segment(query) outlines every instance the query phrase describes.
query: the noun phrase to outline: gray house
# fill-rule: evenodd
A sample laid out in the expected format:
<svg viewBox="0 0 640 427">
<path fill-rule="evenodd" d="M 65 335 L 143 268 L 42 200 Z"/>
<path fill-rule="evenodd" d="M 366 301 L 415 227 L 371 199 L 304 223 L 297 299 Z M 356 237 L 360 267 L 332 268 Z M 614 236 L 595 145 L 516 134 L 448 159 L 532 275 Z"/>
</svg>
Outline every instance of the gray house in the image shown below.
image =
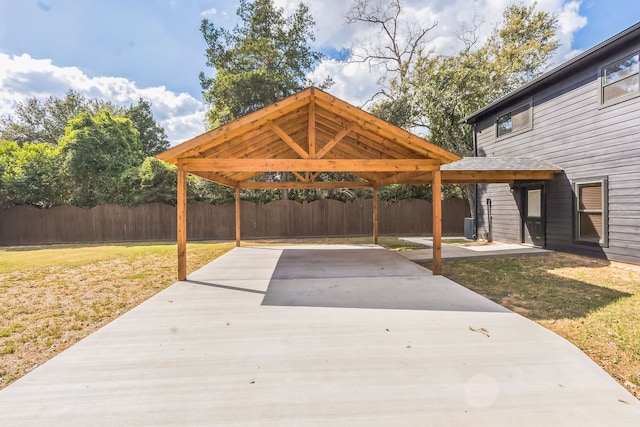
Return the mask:
<svg viewBox="0 0 640 427">
<path fill-rule="evenodd" d="M 539 77 L 465 118 L 464 123 L 474 126 L 475 156 L 482 157 L 533 159 L 553 164 L 563 171 L 550 180 L 538 181 L 516 181 L 512 184 L 482 184 L 477 186 L 476 219 L 476 236 L 506 242 L 518 242 L 551 249 L 640 264 L 640 22 L 613 37 Z"/>
</svg>

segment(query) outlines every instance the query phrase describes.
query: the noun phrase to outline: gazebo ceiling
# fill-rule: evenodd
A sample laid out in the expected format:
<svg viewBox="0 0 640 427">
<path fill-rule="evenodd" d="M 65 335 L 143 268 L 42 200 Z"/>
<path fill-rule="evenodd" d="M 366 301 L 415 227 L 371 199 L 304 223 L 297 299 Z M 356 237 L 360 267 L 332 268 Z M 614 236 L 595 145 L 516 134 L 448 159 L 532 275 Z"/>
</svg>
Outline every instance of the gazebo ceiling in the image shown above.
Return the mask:
<svg viewBox="0 0 640 427">
<path fill-rule="evenodd" d="M 310 87 L 298 93 L 220 127 L 203 134 L 159 154 L 157 158 L 177 165 L 189 173 L 235 188 L 277 188 L 370 187 L 402 182 L 431 182 L 432 171 L 440 169 L 440 165 L 458 161 L 460 157 L 419 137 L 386 122 L 314 87 Z M 288 182 L 257 182 L 251 180 L 264 172 L 289 172 L 296 178 Z M 321 172 L 347 172 L 359 178 L 351 181 L 328 182 L 316 180 Z"/>
</svg>

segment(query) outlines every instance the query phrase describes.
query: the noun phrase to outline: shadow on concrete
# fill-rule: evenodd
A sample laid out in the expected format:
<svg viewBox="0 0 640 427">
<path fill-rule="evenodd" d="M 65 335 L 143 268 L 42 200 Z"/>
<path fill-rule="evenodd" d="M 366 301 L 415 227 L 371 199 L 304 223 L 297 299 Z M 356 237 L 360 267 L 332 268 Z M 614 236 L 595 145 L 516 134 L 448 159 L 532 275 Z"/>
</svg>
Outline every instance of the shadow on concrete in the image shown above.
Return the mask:
<svg viewBox="0 0 640 427">
<path fill-rule="evenodd" d="M 269 283 L 262 305 L 269 306 L 292 306 L 412 310 L 459 311 L 509 313 L 505 308 L 441 276 L 433 276 L 430 271 L 385 249 L 359 249 L 287 249 L 283 250 Z"/>
</svg>

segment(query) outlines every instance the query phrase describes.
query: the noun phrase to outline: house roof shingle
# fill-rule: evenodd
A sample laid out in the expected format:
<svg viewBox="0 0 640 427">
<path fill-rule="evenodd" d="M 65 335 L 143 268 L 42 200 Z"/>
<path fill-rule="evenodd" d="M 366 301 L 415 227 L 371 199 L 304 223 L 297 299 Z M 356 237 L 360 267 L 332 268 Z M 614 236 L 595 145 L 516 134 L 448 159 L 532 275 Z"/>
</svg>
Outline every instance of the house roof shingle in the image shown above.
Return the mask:
<svg viewBox="0 0 640 427">
<path fill-rule="evenodd" d="M 532 158 L 518 158 L 496 157 L 465 157 L 458 161 L 441 166 L 441 171 L 534 171 L 545 171 L 560 172 L 562 169 L 548 162 Z"/>
</svg>

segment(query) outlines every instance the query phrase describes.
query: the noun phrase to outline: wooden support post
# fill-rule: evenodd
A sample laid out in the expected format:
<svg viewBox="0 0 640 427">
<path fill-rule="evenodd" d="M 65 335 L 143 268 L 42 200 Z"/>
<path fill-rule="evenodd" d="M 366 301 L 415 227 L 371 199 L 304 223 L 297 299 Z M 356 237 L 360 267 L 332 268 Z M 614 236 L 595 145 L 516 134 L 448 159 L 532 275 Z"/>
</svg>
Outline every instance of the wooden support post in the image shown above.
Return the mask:
<svg viewBox="0 0 640 427">
<path fill-rule="evenodd" d="M 240 207 L 241 209 L 240 200 L 240 189 L 238 186 L 235 191 L 235 229 L 236 243 L 236 247 L 240 247 L 241 235 L 241 220 Z"/>
<path fill-rule="evenodd" d="M 182 281 L 186 279 L 187 273 L 186 242 L 187 244 L 187 188 L 186 171 L 179 167 L 177 175 L 177 236 L 178 258 L 178 280 Z"/>
<path fill-rule="evenodd" d="M 441 170 L 432 171 L 433 175 L 432 184 L 432 203 L 433 225 L 433 267 L 432 271 L 434 275 L 442 275 L 442 206 L 441 195 Z"/>
<path fill-rule="evenodd" d="M 378 244 L 378 194 L 377 187 L 374 186 L 372 190 L 373 190 L 373 242 L 374 244 Z"/>
</svg>

